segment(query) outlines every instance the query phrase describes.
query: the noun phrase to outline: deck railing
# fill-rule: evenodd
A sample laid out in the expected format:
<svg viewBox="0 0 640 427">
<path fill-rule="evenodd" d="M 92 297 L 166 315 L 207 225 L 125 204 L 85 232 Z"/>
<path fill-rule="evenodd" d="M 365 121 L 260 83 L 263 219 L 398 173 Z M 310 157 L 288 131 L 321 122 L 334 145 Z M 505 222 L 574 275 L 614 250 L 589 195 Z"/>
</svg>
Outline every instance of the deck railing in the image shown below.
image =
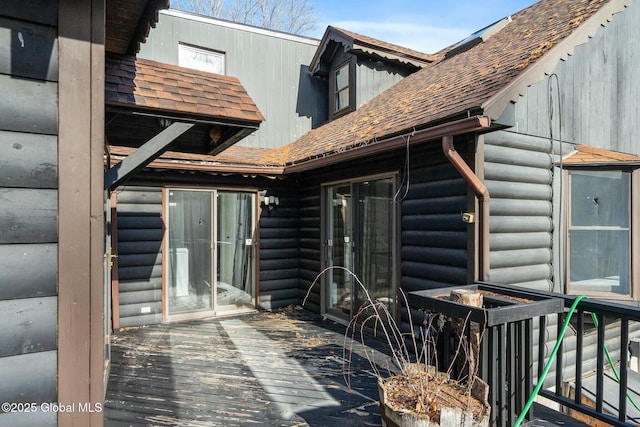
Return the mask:
<svg viewBox="0 0 640 427">
<path fill-rule="evenodd" d="M 598 420 L 610 425 L 619 426 L 638 425 L 640 398 L 635 391 L 631 391 L 629 377 L 636 372 L 630 372 L 629 363 L 630 355 L 629 346 L 634 334 L 640 324 L 640 308 L 623 304 L 588 298 L 581 300 L 571 318 L 571 330 L 575 332 L 567 340 L 567 334 L 555 357 L 554 366 L 538 394 L 560 405 L 576 416 L 580 413 L 587 417 L 586 422 L 590 424 Z M 539 382 L 545 364 L 550 358 L 549 349 L 554 345 L 547 337 L 549 325 L 556 324 L 558 337 L 568 314 L 568 310 L 578 297 L 537 291 L 531 291 L 532 295 L 539 295 L 560 298 L 564 301 L 565 311 L 559 314 L 540 316 L 538 326 L 538 350 L 533 367 Z M 592 339 L 587 342 L 592 333 L 597 336 L 595 347 Z M 571 357 L 564 357 L 570 344 Z M 590 377 L 590 387 L 585 386 L 586 377 Z M 506 290 L 514 288 L 495 286 Z M 591 388 L 595 382 L 595 389 Z M 634 388 L 640 384 L 634 384 Z"/>
<path fill-rule="evenodd" d="M 629 345 L 632 338 L 640 335 L 640 307 L 581 297 L 572 314 L 570 309 L 578 297 L 485 283 L 477 283 L 466 287 L 488 293 L 482 310 L 450 303 L 434 296 L 446 290 L 433 290 L 410 292 L 408 296 L 409 305 L 414 309 L 437 312 L 453 318 L 462 318 L 485 325 L 480 353 L 479 376 L 489 384 L 489 403 L 492 409 L 491 420 L 495 426 L 513 426 L 520 413 L 528 409 L 527 402 L 539 382 L 543 382 L 537 395 L 556 403 L 555 408 L 590 425 L 610 425 L 619 426 L 640 425 L 640 394 L 636 394 L 640 385 L 640 375 L 630 371 L 628 364 L 630 357 Z M 449 337 L 450 332 L 445 332 L 437 357 L 439 366 L 450 366 L 457 345 Z M 567 332 L 562 339 L 555 355 L 552 353 L 564 328 Z M 520 299 L 517 303 L 503 302 L 501 295 Z M 528 411 L 524 420 L 535 420 L 535 413 Z M 542 378 L 546 363 L 554 363 L 548 367 L 546 377 Z M 569 327 L 563 328 L 564 323 L 571 313 Z"/>
</svg>

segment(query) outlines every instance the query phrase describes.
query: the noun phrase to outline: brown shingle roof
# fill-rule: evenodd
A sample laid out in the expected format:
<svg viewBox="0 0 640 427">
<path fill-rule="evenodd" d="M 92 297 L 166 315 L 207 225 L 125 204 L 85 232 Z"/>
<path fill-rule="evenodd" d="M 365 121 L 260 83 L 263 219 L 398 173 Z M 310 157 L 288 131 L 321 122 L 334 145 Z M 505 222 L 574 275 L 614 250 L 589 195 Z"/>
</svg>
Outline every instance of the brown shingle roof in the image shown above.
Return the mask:
<svg viewBox="0 0 640 427">
<path fill-rule="evenodd" d="M 121 57 L 108 57 L 106 61 L 105 84 L 105 101 L 107 105 L 131 107 L 158 110 L 187 116 L 212 118 L 236 122 L 259 123 L 265 119 L 238 79 L 234 77 L 219 75 L 180 67 L 131 56 Z"/>
<path fill-rule="evenodd" d="M 375 140 L 419 129 L 468 112 L 476 112 L 500 90 L 508 85 L 531 64 L 540 58 L 598 10 L 607 0 L 543 0 L 512 16 L 512 21 L 501 30 L 485 41 L 462 53 L 426 66 L 421 70 L 409 76 L 353 112 L 309 132 L 286 148 L 288 152 L 286 162 L 290 164 L 368 144 Z"/>
<path fill-rule="evenodd" d="M 344 50 L 357 54 L 363 54 L 384 61 L 398 62 L 406 65 L 414 70 L 424 66 L 435 60 L 433 56 L 428 54 L 410 49 L 353 32 L 332 26 L 328 26 L 318 47 L 309 65 L 309 69 L 313 75 L 317 75 L 326 77 L 328 70 L 324 67 L 330 62 L 336 51 L 336 45 L 340 44 Z"/>
<path fill-rule="evenodd" d="M 432 55 L 387 42 L 341 28 L 330 26 L 328 27 L 352 39 L 352 43 L 361 47 L 368 47 L 397 54 L 405 57 L 419 60 L 426 63 L 434 61 L 435 57 Z"/>
<path fill-rule="evenodd" d="M 215 156 L 171 151 L 166 151 L 157 159 L 150 163 L 148 167 L 159 169 L 178 169 L 201 170 L 209 172 L 224 172 L 228 170 L 234 172 L 240 169 L 247 173 L 252 173 L 268 175 L 279 175 L 283 173 L 282 161 L 272 159 L 274 150 L 262 148 L 252 148 L 236 146 L 232 146 Z M 113 164 L 134 152 L 135 148 L 111 145 L 109 149 L 109 153 Z"/>
<path fill-rule="evenodd" d="M 427 128 L 455 117 L 466 116 L 468 112 L 478 113 L 500 91 L 514 82 L 525 70 L 553 48 L 602 7 L 608 0 L 543 0 L 512 16 L 512 22 L 483 42 L 468 50 L 446 59 L 444 55 L 450 48 L 444 49 L 435 55 L 438 60 L 406 78 L 353 112 L 341 117 L 307 133 L 296 141 L 283 147 L 271 150 L 232 147 L 216 157 L 207 156 L 205 160 L 229 165 L 271 165 L 279 167 L 298 164 L 308 160 L 357 148 L 396 135 L 407 134 L 413 130 Z"/>
<path fill-rule="evenodd" d="M 640 162 L 640 156 L 613 151 L 600 148 L 583 145 L 577 145 L 576 148 L 577 151 L 563 160 L 562 163 L 568 165 L 575 165 L 599 163 L 609 163 Z"/>
</svg>

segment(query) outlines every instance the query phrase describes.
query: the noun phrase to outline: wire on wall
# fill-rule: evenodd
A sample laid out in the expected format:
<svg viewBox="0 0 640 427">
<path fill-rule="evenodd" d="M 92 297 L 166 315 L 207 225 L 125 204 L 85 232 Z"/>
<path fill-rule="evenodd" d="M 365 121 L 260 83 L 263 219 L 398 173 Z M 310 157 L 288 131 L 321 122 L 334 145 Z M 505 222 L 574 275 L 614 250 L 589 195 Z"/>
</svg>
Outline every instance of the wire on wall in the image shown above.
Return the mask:
<svg viewBox="0 0 640 427">
<path fill-rule="evenodd" d="M 558 238 L 558 273 L 560 286 L 562 292 L 564 289 L 564 261 L 563 229 L 562 227 L 564 223 L 563 219 L 564 191 L 563 186 L 564 176 L 562 159 L 563 161 L 562 118 L 562 105 L 560 93 L 560 82 L 557 73 L 551 73 L 547 81 L 548 87 L 548 117 L 549 121 L 550 149 L 552 160 L 552 178 L 554 174 L 553 158 L 554 152 L 554 143 L 556 139 L 554 137 L 554 104 L 557 103 L 558 115 L 558 128 L 559 154 L 559 166 L 560 170 L 559 183 L 558 213 L 560 234 Z M 558 97 L 555 103 L 554 98 L 553 83 L 555 83 L 555 93 Z M 553 280 L 548 291 L 553 292 Z M 552 190 L 552 200 L 554 200 L 554 195 Z"/>
<path fill-rule="evenodd" d="M 404 192 L 401 198 L 401 201 L 405 199 L 408 193 L 410 184 L 410 141 L 411 137 L 415 134 L 415 128 L 412 133 L 406 136 L 401 136 L 405 142 L 405 146 L 406 152 L 405 151 L 404 173 L 400 184 L 397 191 L 394 196 L 393 200 L 395 204 L 402 189 L 404 185 Z"/>
</svg>

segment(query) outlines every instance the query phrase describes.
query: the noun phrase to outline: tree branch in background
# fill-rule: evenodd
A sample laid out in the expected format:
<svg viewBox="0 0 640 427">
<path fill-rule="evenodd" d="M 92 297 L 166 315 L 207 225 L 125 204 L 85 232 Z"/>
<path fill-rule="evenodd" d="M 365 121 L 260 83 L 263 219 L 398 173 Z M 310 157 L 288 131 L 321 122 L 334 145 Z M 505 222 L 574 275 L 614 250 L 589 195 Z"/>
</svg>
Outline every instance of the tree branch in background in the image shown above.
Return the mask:
<svg viewBox="0 0 640 427">
<path fill-rule="evenodd" d="M 304 34 L 313 30 L 317 23 L 317 14 L 310 0 L 171 0 L 171 8 L 246 24 L 295 34 Z"/>
</svg>

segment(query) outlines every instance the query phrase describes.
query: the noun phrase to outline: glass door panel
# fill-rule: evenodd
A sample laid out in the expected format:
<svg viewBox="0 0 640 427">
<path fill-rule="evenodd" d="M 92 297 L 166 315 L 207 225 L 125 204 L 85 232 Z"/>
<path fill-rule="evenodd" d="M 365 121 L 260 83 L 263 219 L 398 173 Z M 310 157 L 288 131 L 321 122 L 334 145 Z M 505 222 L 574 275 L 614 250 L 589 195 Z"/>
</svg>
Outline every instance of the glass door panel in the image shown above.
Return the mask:
<svg viewBox="0 0 640 427">
<path fill-rule="evenodd" d="M 337 266 L 352 270 L 352 220 L 351 207 L 352 201 L 350 184 L 327 187 L 327 238 L 325 243 L 327 251 L 326 267 L 332 267 Z M 344 318 L 350 318 L 352 306 L 352 277 L 345 269 L 328 269 L 326 274 L 327 294 L 327 311 Z"/>
<path fill-rule="evenodd" d="M 212 309 L 212 299 L 211 294 L 213 283 L 212 270 L 213 255 L 212 236 L 212 192 L 206 191 L 198 191 L 178 190 L 172 189 L 169 193 L 168 202 L 169 206 L 168 225 L 168 306 L 170 314 L 191 311 Z"/>
<path fill-rule="evenodd" d="M 361 280 L 365 285 L 370 298 L 385 303 L 390 309 L 394 301 L 393 271 L 394 261 L 394 223 L 395 219 L 393 198 L 394 192 L 394 183 L 392 178 L 360 182 L 355 185 L 358 202 L 356 224 L 357 224 L 356 265 Z M 366 296 L 361 289 L 355 288 L 355 296 L 356 308 L 367 302 Z"/>
<path fill-rule="evenodd" d="M 254 293 L 253 289 L 254 277 L 254 235 L 254 195 L 249 193 L 217 192 L 217 264 L 216 307 L 225 308 L 254 307 Z"/>
<path fill-rule="evenodd" d="M 392 310 L 395 303 L 395 223 L 396 219 L 393 198 L 395 182 L 392 177 L 358 182 L 340 184 L 326 187 L 325 194 L 325 258 L 324 267 L 343 267 L 352 272 L 360 279 L 371 299 L 383 302 Z M 350 274 L 342 268 L 329 268 L 324 276 L 326 313 L 348 320 L 368 301 L 365 292 Z"/>
</svg>

